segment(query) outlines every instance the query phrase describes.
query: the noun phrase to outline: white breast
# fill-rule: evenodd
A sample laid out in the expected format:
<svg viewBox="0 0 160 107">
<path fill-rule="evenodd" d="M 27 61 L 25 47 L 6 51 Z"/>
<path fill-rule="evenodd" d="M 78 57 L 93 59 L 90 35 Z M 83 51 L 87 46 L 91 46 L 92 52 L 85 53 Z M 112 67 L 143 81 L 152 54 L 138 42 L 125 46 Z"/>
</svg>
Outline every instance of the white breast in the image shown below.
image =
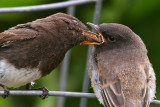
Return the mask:
<svg viewBox="0 0 160 107">
<path fill-rule="evenodd" d="M 95 65 L 95 62 L 93 57 L 95 56 L 93 55 L 91 55 L 90 60 L 89 58 L 89 63 L 88 67 L 89 75 L 91 79 L 91 84 L 94 90 L 95 94 L 98 99 L 100 103 L 104 105 L 103 99 L 101 93 L 101 87 L 99 79 L 99 75 L 97 65 Z M 95 53 L 94 52 L 95 48 L 93 46 L 92 53 L 93 54 Z"/>
<path fill-rule="evenodd" d="M 155 98 L 156 88 L 156 79 L 154 71 L 151 65 L 150 66 L 149 75 L 150 79 L 149 83 L 150 93 L 150 101 L 151 101 Z"/>
<path fill-rule="evenodd" d="M 26 85 L 26 84 L 38 79 L 42 76 L 41 75 L 40 71 L 36 68 L 32 69 L 28 68 L 23 68 L 19 69 L 15 68 L 15 67 L 5 60 L 3 59 L 4 60 L 0 60 L 0 84 L 2 84 L 10 88 L 13 87 L 13 88 L 17 88 L 21 86 Z"/>
</svg>

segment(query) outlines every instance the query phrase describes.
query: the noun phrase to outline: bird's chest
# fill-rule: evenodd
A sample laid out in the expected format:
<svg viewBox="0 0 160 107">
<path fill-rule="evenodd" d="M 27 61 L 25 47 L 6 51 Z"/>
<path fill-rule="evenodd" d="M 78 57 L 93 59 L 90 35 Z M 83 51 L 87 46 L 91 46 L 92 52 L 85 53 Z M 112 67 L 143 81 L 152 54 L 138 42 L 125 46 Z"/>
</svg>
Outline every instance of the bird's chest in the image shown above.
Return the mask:
<svg viewBox="0 0 160 107">
<path fill-rule="evenodd" d="M 100 103 L 104 104 L 103 99 L 101 95 L 101 87 L 99 79 L 99 75 L 97 66 L 95 62 L 95 60 L 93 56 L 91 56 L 89 60 L 89 66 L 88 67 L 89 75 L 91 79 L 91 84 L 93 88 L 96 95 L 96 96 L 100 102 Z"/>
<path fill-rule="evenodd" d="M 0 62 L 0 84 L 6 85 L 6 86 L 10 88 L 10 87 L 17 88 L 21 86 L 26 85 L 26 84 L 31 82 L 41 77 L 41 74 L 39 70 L 37 69 L 39 68 L 31 68 L 33 69 L 27 68 L 22 68 L 18 69 L 11 64 L 5 60 L 1 59 Z"/>
</svg>

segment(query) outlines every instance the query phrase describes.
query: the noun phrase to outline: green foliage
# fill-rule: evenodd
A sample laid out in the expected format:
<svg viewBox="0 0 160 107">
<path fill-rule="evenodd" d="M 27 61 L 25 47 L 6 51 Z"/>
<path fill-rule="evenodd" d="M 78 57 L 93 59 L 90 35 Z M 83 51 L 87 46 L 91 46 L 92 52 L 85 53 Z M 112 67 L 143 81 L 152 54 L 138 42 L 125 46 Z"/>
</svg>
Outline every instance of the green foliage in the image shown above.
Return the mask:
<svg viewBox="0 0 160 107">
<path fill-rule="evenodd" d="M 160 48 L 159 50 L 160 42 L 160 32 L 159 27 L 160 29 L 160 0 L 104 0 L 100 18 L 100 23 L 108 22 L 111 23 L 120 23 L 124 24 L 128 26 L 143 39 L 147 47 L 150 60 L 153 65 L 154 69 L 156 73 L 157 80 L 157 99 L 160 99 L 160 92 L 158 89 L 160 89 L 160 74 L 159 72 L 160 68 L 159 64 L 160 54 Z M 71 54 L 71 59 L 68 77 L 67 84 L 67 91 L 81 91 L 82 88 L 83 78 L 85 67 L 86 56 L 87 50 L 87 46 L 77 46 L 72 49 Z M 32 21 L 36 19 L 48 16 L 57 12 L 65 12 L 65 9 L 61 9 L 57 10 L 52 10 L 35 12 L 23 13 L 16 13 L 0 14 L 0 31 L 2 31 L 16 25 L 21 23 L 25 23 L 29 21 Z M 52 96 L 42 101 L 38 96 L 11 96 L 5 100 L 0 97 L 0 106 L 3 107 L 29 107 L 27 106 L 34 107 L 57 107 L 57 97 Z M 60 70 L 56 68 L 52 73 L 45 77 L 36 81 L 35 87 L 39 87 L 46 86 L 50 90 L 58 90 L 59 82 L 59 76 Z M 25 6 L 43 4 L 51 3 L 61 1 L 59 0 L 4 0 L 0 0 L 0 7 L 6 7 Z M 82 5 L 76 7 L 76 17 L 80 19 L 84 23 L 93 21 L 94 3 Z M 75 107 L 79 106 L 79 98 L 66 98 L 66 107 Z M 96 99 L 88 99 L 88 107 L 102 107 Z M 92 87 L 88 91 L 93 92 Z M 151 107 L 156 107 L 158 106 L 151 105 Z M 26 87 L 22 87 L 19 89 L 23 89 Z"/>
</svg>

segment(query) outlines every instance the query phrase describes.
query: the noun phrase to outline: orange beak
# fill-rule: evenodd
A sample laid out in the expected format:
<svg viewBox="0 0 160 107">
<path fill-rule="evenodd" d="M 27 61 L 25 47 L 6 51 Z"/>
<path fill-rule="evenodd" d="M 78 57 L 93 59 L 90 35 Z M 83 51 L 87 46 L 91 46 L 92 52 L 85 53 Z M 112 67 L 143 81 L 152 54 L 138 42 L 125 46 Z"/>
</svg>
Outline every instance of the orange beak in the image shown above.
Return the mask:
<svg viewBox="0 0 160 107">
<path fill-rule="evenodd" d="M 91 26 L 93 28 L 99 33 L 97 34 L 96 34 L 92 32 L 81 29 L 80 29 L 82 32 L 82 36 L 83 34 L 86 38 L 86 41 L 85 41 L 80 44 L 85 44 L 89 45 L 87 44 L 92 45 L 99 45 L 104 43 L 105 42 L 106 42 L 105 38 L 103 36 L 100 31 L 99 26 L 88 22 L 87 24 Z"/>
</svg>

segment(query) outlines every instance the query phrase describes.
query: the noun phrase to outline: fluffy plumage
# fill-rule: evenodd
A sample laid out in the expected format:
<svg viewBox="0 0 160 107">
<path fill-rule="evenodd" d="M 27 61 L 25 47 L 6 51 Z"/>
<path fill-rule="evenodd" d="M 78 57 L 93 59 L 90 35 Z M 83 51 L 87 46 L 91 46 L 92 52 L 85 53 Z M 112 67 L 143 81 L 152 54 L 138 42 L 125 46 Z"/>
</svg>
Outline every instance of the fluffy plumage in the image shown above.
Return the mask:
<svg viewBox="0 0 160 107">
<path fill-rule="evenodd" d="M 119 24 L 109 23 L 106 23 L 99 25 L 99 33 L 100 33 L 105 37 L 106 41 L 106 42 L 100 45 L 98 45 L 94 46 L 90 60 L 89 69 L 89 73 L 94 91 L 95 92 L 97 97 L 102 104 L 106 107 L 149 107 L 150 102 L 155 96 L 155 76 L 154 72 L 147 55 L 147 50 L 143 42 L 138 35 L 135 34 L 131 29 L 126 26 Z"/>
</svg>

